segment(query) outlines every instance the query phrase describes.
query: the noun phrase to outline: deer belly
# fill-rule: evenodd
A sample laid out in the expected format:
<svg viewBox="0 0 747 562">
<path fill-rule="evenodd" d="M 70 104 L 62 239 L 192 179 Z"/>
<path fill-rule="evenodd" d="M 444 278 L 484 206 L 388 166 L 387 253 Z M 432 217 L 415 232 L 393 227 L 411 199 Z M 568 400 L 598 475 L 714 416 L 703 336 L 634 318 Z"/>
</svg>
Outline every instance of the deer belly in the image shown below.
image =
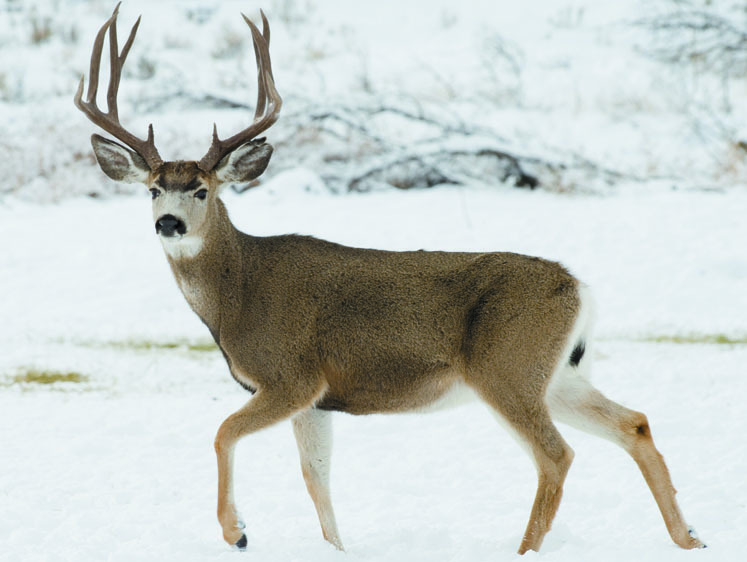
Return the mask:
<svg viewBox="0 0 747 562">
<path fill-rule="evenodd" d="M 460 405 L 474 399 L 474 392 L 468 387 L 452 372 L 445 372 L 425 379 L 411 378 L 395 379 L 390 378 L 375 380 L 368 379 L 348 380 L 328 380 L 329 388 L 315 406 L 319 409 L 344 412 L 359 415 L 377 413 L 422 412 L 436 411 Z"/>
</svg>

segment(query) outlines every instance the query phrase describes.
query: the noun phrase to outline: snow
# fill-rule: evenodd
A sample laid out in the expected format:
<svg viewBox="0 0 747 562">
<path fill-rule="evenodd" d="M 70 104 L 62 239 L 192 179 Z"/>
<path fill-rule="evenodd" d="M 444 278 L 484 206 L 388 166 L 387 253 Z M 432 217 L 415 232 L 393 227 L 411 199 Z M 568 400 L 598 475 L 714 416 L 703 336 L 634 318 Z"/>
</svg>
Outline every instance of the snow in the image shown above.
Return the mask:
<svg viewBox="0 0 747 562">
<path fill-rule="evenodd" d="M 648 414 L 657 444 L 667 460 L 684 514 L 710 548 L 686 553 L 672 544 L 636 465 L 613 445 L 566 428 L 560 428 L 576 452 L 559 513 L 539 555 L 529 553 L 527 559 L 568 560 L 741 560 L 746 512 L 744 379 L 745 345 L 670 344 L 639 340 L 658 336 L 720 333 L 743 338 L 747 265 L 739 240 L 745 240 L 745 194 L 688 192 L 587 197 L 473 187 L 337 196 L 303 187 L 308 173 L 281 174 L 261 188 L 225 197 L 235 223 L 258 235 L 295 231 L 364 247 L 522 251 L 559 259 L 594 288 L 598 304 L 595 382 L 607 395 Z M 248 398 L 232 380 L 219 353 L 138 346 L 137 342 L 204 342 L 210 337 L 178 292 L 152 227 L 148 194 L 138 196 L 101 201 L 69 200 L 53 207 L 16 203 L 0 208 L 0 239 L 8 241 L 0 258 L 2 306 L 0 373 L 6 382 L 20 368 L 73 370 L 89 377 L 89 382 L 1 386 L 0 560 L 214 560 L 240 557 L 223 543 L 214 513 L 216 479 L 212 441 L 219 423 Z M 467 560 L 514 559 L 534 495 L 533 463 L 479 403 L 428 415 L 334 416 L 333 499 L 347 554 L 340 554 L 323 541 L 300 472 L 290 424 L 286 422 L 242 440 L 237 451 L 237 501 L 250 530 L 247 556 L 261 560 Z"/>
<path fill-rule="evenodd" d="M 88 65 L 91 41 L 114 2 L 60 0 L 0 1 L 0 236 L 0 561 L 299 560 L 317 562 L 480 560 L 742 561 L 747 523 L 747 416 L 745 412 L 747 348 L 746 153 L 738 148 L 747 120 L 745 76 L 723 77 L 694 66 L 669 68 L 641 54 L 651 37 L 634 20 L 673 9 L 669 1 L 532 0 L 499 4 L 489 0 L 354 3 L 341 1 L 269 0 L 264 7 L 273 28 L 273 70 L 285 101 L 282 117 L 268 134 L 277 149 L 262 185 L 239 196 L 227 190 L 224 197 L 235 224 L 253 235 L 299 232 L 359 247 L 520 252 L 560 261 L 592 287 L 597 303 L 594 382 L 606 395 L 648 415 L 657 445 L 668 463 L 683 512 L 710 548 L 694 552 L 677 549 L 634 462 L 612 444 L 561 426 L 576 454 L 557 516 L 539 554 L 515 555 L 535 496 L 536 476 L 530 459 L 479 402 L 433 414 L 359 417 L 335 414 L 332 495 L 346 554 L 324 542 L 302 478 L 289 422 L 243 439 L 237 450 L 236 499 L 248 527 L 248 552 L 239 554 L 224 544 L 215 515 L 216 475 L 213 440 L 220 422 L 249 398 L 230 376 L 220 352 L 203 349 L 210 336 L 180 295 L 154 231 L 147 192 L 109 182 L 95 165 L 88 138 L 95 129 L 72 105 L 72 95 Z M 157 144 L 166 158 L 196 158 L 206 150 L 212 121 L 225 136 L 252 116 L 246 109 L 213 109 L 184 94 L 253 102 L 255 71 L 241 10 L 257 21 L 258 3 L 126 0 L 120 9 L 120 41 L 140 12 L 144 18 L 122 81 L 119 113 L 130 128 L 141 135 L 153 120 Z M 464 185 L 405 191 L 389 189 L 346 195 L 331 193 L 327 157 L 339 148 L 295 129 L 308 108 L 369 108 L 378 104 L 406 107 L 456 124 L 473 123 L 501 148 L 562 163 L 589 160 L 625 176 L 612 188 L 604 176 L 560 173 L 553 192 L 519 190 L 488 177 Z M 382 113 L 366 124 L 377 135 L 404 147 L 430 138 L 439 130 Z M 82 381 L 44 385 L 16 380 L 32 370 L 78 374 Z M 52 26 L 48 41 L 30 41 L 32 20 Z M 477 137 L 436 139 L 438 146 L 483 146 Z M 728 8 L 731 0 L 708 3 Z"/>
</svg>

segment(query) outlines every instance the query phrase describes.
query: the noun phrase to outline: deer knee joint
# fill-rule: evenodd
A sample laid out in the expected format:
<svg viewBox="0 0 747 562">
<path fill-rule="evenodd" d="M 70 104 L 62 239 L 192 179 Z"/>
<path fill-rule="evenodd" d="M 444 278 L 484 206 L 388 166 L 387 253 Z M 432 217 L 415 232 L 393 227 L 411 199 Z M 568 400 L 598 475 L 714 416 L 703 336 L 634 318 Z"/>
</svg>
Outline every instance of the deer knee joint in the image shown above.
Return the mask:
<svg viewBox="0 0 747 562">
<path fill-rule="evenodd" d="M 647 423 L 642 423 L 636 426 L 636 434 L 642 437 L 650 437 L 650 429 Z"/>
<path fill-rule="evenodd" d="M 214 441 L 214 446 L 216 453 L 220 453 L 227 450 L 231 447 L 233 440 L 231 437 L 231 432 L 228 426 L 228 422 L 231 418 L 229 417 L 219 428 Z"/>
<path fill-rule="evenodd" d="M 564 455 L 562 460 L 562 464 L 564 473 L 567 473 L 572 463 L 575 456 L 574 450 L 569 446 L 567 446 L 564 452 Z"/>
<path fill-rule="evenodd" d="M 633 420 L 633 429 L 634 433 L 637 438 L 651 438 L 651 433 L 650 428 L 646 415 L 642 414 L 637 414 Z"/>
</svg>

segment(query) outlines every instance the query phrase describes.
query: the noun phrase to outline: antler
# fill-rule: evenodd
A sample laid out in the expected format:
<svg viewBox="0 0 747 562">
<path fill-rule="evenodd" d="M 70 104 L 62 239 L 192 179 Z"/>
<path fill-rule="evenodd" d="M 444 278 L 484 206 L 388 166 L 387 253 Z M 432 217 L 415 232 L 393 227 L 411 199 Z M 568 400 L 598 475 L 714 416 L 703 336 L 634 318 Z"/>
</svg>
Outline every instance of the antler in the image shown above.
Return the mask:
<svg viewBox="0 0 747 562">
<path fill-rule="evenodd" d="M 277 120 L 282 104 L 282 99 L 276 90 L 272 72 L 269 51 L 270 34 L 269 25 L 264 13 L 260 11 L 263 24 L 263 33 L 242 13 L 244 19 L 251 29 L 258 74 L 258 94 L 254 122 L 246 129 L 224 140 L 219 139 L 217 132 L 217 127 L 214 123 L 212 143 L 208 151 L 198 164 L 199 168 L 204 171 L 210 171 L 220 162 L 222 158 L 243 144 L 251 140 L 271 126 Z"/>
<path fill-rule="evenodd" d="M 82 77 L 74 100 L 76 106 L 95 124 L 126 144 L 141 156 L 152 170 L 158 168 L 163 162 L 155 146 L 152 125 L 149 125 L 147 141 L 140 139 L 123 128 L 119 121 L 117 103 L 117 96 L 123 65 L 131 47 L 140 22 L 139 16 L 120 54 L 118 50 L 116 27 L 116 21 L 121 1 L 115 8 L 112 15 L 99 30 L 94 42 L 91 59 L 88 90 L 85 101 L 82 100 L 84 84 L 84 77 Z M 98 108 L 96 100 L 103 43 L 107 30 L 109 31 L 110 58 L 110 75 L 107 96 L 107 112 L 105 113 Z"/>
</svg>

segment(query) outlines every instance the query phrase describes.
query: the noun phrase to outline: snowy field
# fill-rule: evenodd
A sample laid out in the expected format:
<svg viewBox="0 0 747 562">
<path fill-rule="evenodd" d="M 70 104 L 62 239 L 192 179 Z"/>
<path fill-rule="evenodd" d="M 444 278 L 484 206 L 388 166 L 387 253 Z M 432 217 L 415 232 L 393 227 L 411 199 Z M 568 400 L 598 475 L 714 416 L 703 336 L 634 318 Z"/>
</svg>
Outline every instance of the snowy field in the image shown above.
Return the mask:
<svg viewBox="0 0 747 562">
<path fill-rule="evenodd" d="M 227 549 L 214 516 L 216 478 L 212 442 L 219 423 L 248 397 L 230 377 L 219 352 L 201 350 L 210 337 L 179 294 L 151 226 L 148 196 L 102 202 L 69 201 L 53 206 L 14 205 L 0 209 L 0 238 L 9 242 L 1 253 L 2 339 L 0 394 L 2 465 L 0 472 L 0 558 L 10 560 L 302 560 L 514 560 L 534 494 L 535 477 L 532 463 L 479 403 L 436 414 L 334 418 L 333 497 L 347 554 L 340 554 L 322 540 L 311 501 L 305 491 L 289 422 L 244 439 L 237 448 L 237 501 L 249 526 L 249 549 L 244 555 Z M 595 381 L 609 396 L 649 414 L 656 442 L 669 464 L 684 514 L 710 548 L 686 553 L 672 544 L 636 465 L 611 444 L 562 428 L 577 454 L 558 515 L 540 554 L 526 557 L 550 560 L 742 560 L 747 522 L 745 364 L 747 258 L 743 254 L 745 193 L 668 193 L 606 197 L 572 197 L 535 192 L 455 188 L 336 197 L 303 190 L 304 176 L 286 173 L 260 189 L 226 199 L 236 224 L 256 234 L 302 232 L 360 246 L 389 248 L 508 249 L 560 259 L 597 290 L 598 308 Z M 30 370 L 79 373 L 86 380 L 49 385 L 11 383 L 14 377 Z M 719 335 L 740 340 L 737 344 L 675 343 L 677 335 L 704 342 Z"/>
<path fill-rule="evenodd" d="M 119 114 L 140 135 L 151 120 L 165 158 L 198 158 L 207 147 L 213 120 L 226 135 L 251 118 L 252 110 L 212 102 L 254 103 L 255 69 L 240 10 L 255 18 L 262 6 L 271 20 L 273 66 L 285 108 L 268 136 L 277 149 L 262 185 L 239 196 L 228 189 L 224 197 L 235 224 L 251 234 L 303 233 L 363 248 L 515 251 L 560 261 L 592 287 L 597 301 L 594 383 L 610 397 L 648 415 L 657 445 L 669 465 L 683 514 L 709 548 L 684 552 L 671 543 L 658 510 L 634 462 L 613 445 L 561 426 L 576 454 L 557 516 L 539 554 L 516 555 L 537 485 L 533 463 L 480 403 L 428 415 L 334 416 L 332 495 L 346 554 L 324 542 L 302 478 L 290 425 L 287 421 L 239 442 L 236 461 L 236 501 L 248 527 L 248 552 L 238 553 L 224 544 L 215 515 L 216 473 L 213 439 L 220 422 L 248 399 L 179 292 L 153 230 L 149 194 L 109 182 L 95 165 L 88 138 L 96 129 L 71 104 L 80 73 L 87 73 L 92 37 L 115 5 L 109 0 L 0 0 L 0 215 L 0 561 L 305 561 L 316 562 L 545 560 L 554 562 L 739 561 L 747 560 L 747 370 L 747 78 L 703 61 L 672 67 L 645 55 L 656 37 L 636 20 L 694 6 L 734 15 L 738 1 L 660 0 L 529 0 L 522 2 L 426 0 L 371 2 L 269 0 L 265 3 L 125 0 L 120 13 L 120 42 L 140 12 L 144 18 L 123 77 Z M 340 159 L 365 154 L 373 138 L 390 139 L 401 148 L 433 149 L 430 134 L 478 124 L 481 135 L 444 136 L 442 145 L 490 147 L 550 161 L 575 163 L 534 191 L 521 190 L 488 174 L 461 184 L 402 192 L 380 184 L 367 193 L 334 193 L 331 177 L 359 172 L 369 162 Z M 368 130 L 362 138 L 341 126 L 327 130 L 303 115 L 338 110 Z M 439 120 L 435 129 L 395 119 L 398 110 Z M 377 104 L 395 109 L 391 115 L 361 120 Z"/>
</svg>

